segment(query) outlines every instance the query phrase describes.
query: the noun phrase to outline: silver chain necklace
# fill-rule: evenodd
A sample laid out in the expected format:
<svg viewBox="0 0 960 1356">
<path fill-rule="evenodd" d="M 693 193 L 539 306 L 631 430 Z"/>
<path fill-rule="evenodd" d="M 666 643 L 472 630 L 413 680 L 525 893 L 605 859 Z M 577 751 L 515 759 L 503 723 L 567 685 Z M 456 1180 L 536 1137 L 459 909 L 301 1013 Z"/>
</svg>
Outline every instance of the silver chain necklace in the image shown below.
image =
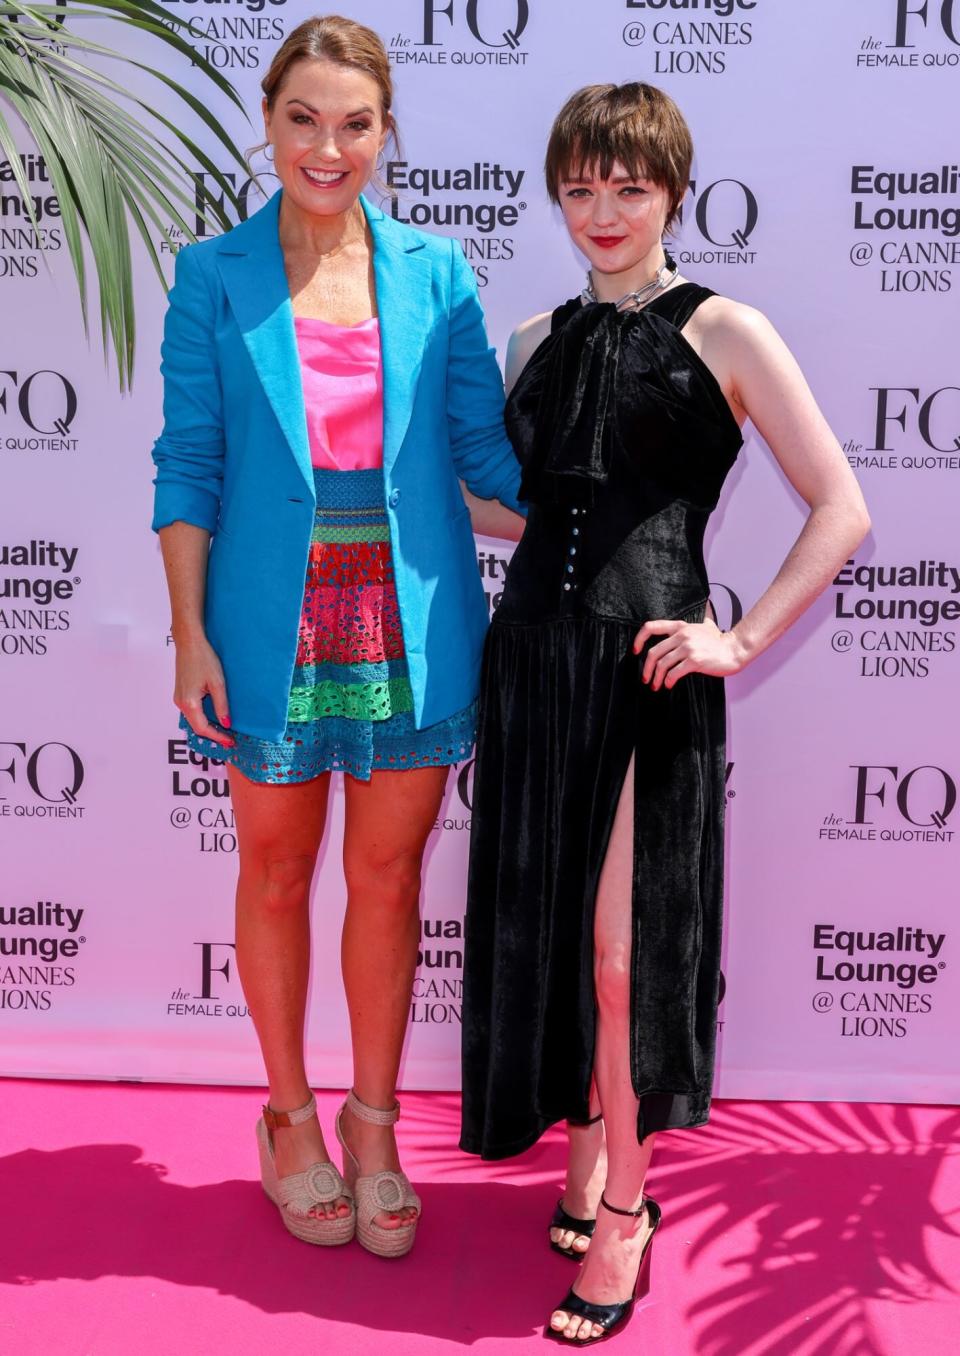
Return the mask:
<svg viewBox="0 0 960 1356">
<path fill-rule="evenodd" d="M 627 293 L 614 303 L 615 310 L 619 312 L 640 306 L 649 300 L 660 291 L 668 287 L 677 277 L 679 270 L 675 262 L 671 259 L 659 267 L 653 279 L 637 290 Z M 593 286 L 591 273 L 587 273 L 587 284 L 581 295 L 583 303 L 597 303 L 598 299 Z"/>
</svg>

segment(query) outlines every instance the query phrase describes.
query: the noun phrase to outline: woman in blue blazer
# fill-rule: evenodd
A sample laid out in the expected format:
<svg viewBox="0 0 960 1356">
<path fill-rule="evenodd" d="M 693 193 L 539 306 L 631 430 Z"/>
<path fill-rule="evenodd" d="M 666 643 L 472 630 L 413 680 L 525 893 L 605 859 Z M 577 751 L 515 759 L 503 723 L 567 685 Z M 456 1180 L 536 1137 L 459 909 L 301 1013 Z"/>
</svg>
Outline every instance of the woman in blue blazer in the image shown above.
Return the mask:
<svg viewBox="0 0 960 1356">
<path fill-rule="evenodd" d="M 237 963 L 264 1057 L 270 1096 L 257 1127 L 263 1184 L 292 1234 L 318 1245 L 358 1240 L 378 1255 L 399 1256 L 412 1246 L 420 1205 L 397 1157 L 395 1087 L 416 962 L 421 861 L 451 763 L 469 755 L 487 612 L 461 480 L 476 497 L 516 508 L 520 473 L 502 424 L 503 387 L 487 338 L 472 272 L 456 242 L 415 232 L 383 214 L 360 195 L 393 128 L 390 64 L 377 35 L 350 20 L 320 17 L 301 24 L 280 48 L 263 83 L 266 133 L 282 191 L 232 232 L 180 251 L 163 340 L 164 429 L 156 444 L 155 517 L 169 583 L 177 656 L 176 701 L 192 748 L 227 761 L 239 844 Z M 351 1021 L 355 1080 L 335 1126 L 344 1151 L 343 1175 L 331 1164 L 304 1069 L 303 1038 L 309 955 L 309 889 L 323 830 L 331 770 L 346 770 L 344 860 L 348 897 L 340 963 Z M 320 956 L 321 983 L 337 970 L 334 957 Z"/>
</svg>

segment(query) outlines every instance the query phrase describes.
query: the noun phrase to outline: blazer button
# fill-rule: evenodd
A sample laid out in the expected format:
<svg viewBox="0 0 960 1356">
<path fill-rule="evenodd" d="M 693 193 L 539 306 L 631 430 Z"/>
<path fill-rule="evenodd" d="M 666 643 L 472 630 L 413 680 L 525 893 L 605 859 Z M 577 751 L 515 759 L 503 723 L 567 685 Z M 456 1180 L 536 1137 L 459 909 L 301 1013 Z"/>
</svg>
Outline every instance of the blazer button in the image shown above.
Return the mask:
<svg viewBox="0 0 960 1356">
<path fill-rule="evenodd" d="M 396 508 L 401 498 L 401 493 L 399 489 L 394 489 L 389 496 L 388 503 L 391 508 Z"/>
</svg>

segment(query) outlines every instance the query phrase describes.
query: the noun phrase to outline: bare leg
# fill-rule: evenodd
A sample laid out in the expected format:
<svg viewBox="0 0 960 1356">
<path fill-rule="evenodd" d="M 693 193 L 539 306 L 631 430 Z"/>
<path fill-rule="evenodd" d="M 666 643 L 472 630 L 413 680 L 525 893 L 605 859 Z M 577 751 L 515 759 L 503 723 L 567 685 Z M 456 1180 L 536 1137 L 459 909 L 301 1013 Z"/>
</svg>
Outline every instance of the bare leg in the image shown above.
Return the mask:
<svg viewBox="0 0 960 1356">
<path fill-rule="evenodd" d="M 407 1025 L 419 940 L 419 906 L 422 860 L 427 838 L 436 820 L 449 768 L 430 767 L 398 771 L 376 771 L 367 783 L 346 777 L 346 826 L 344 840 L 344 866 L 349 896 L 342 938 L 342 970 L 351 1023 L 356 1095 L 369 1106 L 385 1109 L 394 1106 L 400 1058 Z M 362 1123 L 347 1110 L 343 1118 L 343 1135 L 360 1162 L 362 1175 L 400 1168 L 393 1128 Z M 378 1214 L 375 1221 L 385 1227 L 402 1227 L 416 1219 L 416 1210 L 407 1208 L 399 1212 Z"/>
<path fill-rule="evenodd" d="M 653 1136 L 648 1136 L 641 1147 L 637 1140 L 638 1103 L 630 1081 L 630 969 L 632 942 L 633 843 L 634 822 L 633 762 L 631 758 L 618 806 L 598 889 L 594 926 L 595 982 L 598 1009 L 595 1078 L 604 1117 L 607 1145 L 608 1167 L 604 1195 L 610 1203 L 623 1209 L 639 1209 L 643 1195 L 643 1185 L 653 1146 Z M 632 1221 L 599 1208 L 596 1231 L 574 1289 L 581 1298 L 601 1305 L 621 1301 L 632 1295 L 642 1248 L 649 1231 L 645 1219 Z M 602 1328 L 558 1310 L 551 1316 L 551 1327 L 573 1341 L 601 1335 Z"/>
<path fill-rule="evenodd" d="M 269 1088 L 269 1104 L 278 1111 L 303 1106 L 311 1096 L 304 1065 L 303 1039 L 310 954 L 309 892 L 325 819 L 330 777 L 329 773 L 303 784 L 279 785 L 255 783 L 231 767 L 230 786 L 238 838 L 240 865 L 236 904 L 236 938 L 238 970 L 264 1058 Z M 316 1117 L 306 1122 L 274 1132 L 274 1149 L 278 1174 L 283 1177 L 330 1159 Z M 349 1213 L 349 1204 L 345 1200 L 311 1211 L 316 1216 Z"/>
<path fill-rule="evenodd" d="M 596 1217 L 600 1199 L 607 1176 L 607 1150 L 603 1119 L 587 1126 L 568 1124 L 568 1155 L 566 1183 L 561 1203 L 568 1214 L 580 1219 L 591 1219 Z M 551 1228 L 550 1239 L 565 1248 L 584 1254 L 590 1245 L 590 1237 L 571 1230 Z M 590 1099 L 590 1116 L 595 1116 L 600 1109 L 595 1080 Z"/>
</svg>

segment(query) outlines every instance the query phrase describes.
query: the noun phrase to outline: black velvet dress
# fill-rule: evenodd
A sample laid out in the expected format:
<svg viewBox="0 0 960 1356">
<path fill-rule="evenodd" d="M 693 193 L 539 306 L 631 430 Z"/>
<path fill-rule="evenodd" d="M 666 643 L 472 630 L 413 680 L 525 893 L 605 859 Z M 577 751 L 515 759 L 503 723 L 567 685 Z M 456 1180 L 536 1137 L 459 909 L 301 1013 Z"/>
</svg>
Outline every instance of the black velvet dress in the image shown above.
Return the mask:
<svg viewBox="0 0 960 1356">
<path fill-rule="evenodd" d="M 713 1072 L 720 953 L 725 747 L 723 680 L 694 673 L 669 690 L 652 691 L 641 680 L 642 660 L 631 652 L 636 631 L 647 619 L 703 620 L 709 590 L 701 546 L 706 525 L 743 439 L 715 377 L 679 332 L 709 291 L 689 283 L 668 288 L 640 311 L 619 313 L 611 304 L 568 302 L 554 313 L 551 333 L 530 358 L 507 402 L 507 427 L 524 468 L 522 495 L 530 504 L 527 528 L 515 553 L 485 648 L 472 820 L 463 1005 L 463 1149 L 494 1159 L 520 1153 L 558 1119 L 586 1120 L 597 1030 L 593 969 L 593 919 L 597 885 L 629 759 L 636 754 L 630 1055 L 632 1084 L 639 1099 L 638 1135 L 704 1123 L 708 1116 Z"/>
</svg>

